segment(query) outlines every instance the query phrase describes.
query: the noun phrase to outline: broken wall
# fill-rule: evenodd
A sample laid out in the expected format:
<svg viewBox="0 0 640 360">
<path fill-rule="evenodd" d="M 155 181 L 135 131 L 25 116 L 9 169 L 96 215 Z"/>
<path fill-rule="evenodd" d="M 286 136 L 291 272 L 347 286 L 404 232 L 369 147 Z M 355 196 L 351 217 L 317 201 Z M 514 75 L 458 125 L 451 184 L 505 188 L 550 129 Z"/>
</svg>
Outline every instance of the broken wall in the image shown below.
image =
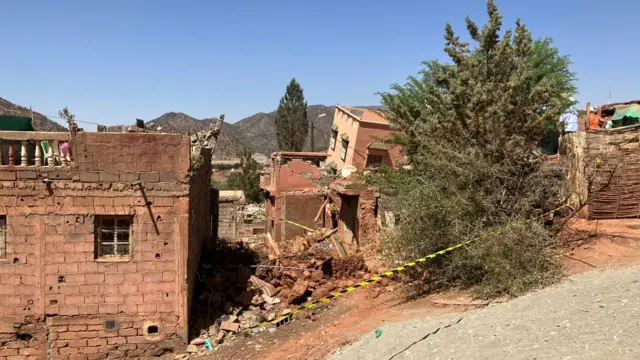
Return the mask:
<svg viewBox="0 0 640 360">
<path fill-rule="evenodd" d="M 212 242 L 211 205 L 211 196 L 212 192 L 211 181 L 211 149 L 203 148 L 194 148 L 192 156 L 199 158 L 197 162 L 198 166 L 191 167 L 191 175 L 189 179 L 189 209 L 188 214 L 181 213 L 182 220 L 181 224 L 188 224 L 188 250 L 185 262 L 179 264 L 180 267 L 186 267 L 187 275 L 187 291 L 186 318 L 189 319 L 190 311 L 197 280 L 197 272 L 200 266 L 201 254 L 203 247 L 211 248 Z M 182 226 L 181 231 L 187 230 Z"/>
<path fill-rule="evenodd" d="M 86 133 L 78 133 L 71 143 L 74 163 L 68 167 L 23 166 L 0 166 L 0 214 L 6 217 L 6 255 L 0 262 L 0 359 L 87 359 L 108 353 L 116 357 L 127 358 L 156 354 L 184 340 L 176 337 L 186 332 L 186 263 L 188 224 L 186 217 L 189 210 L 189 138 L 176 135 Z M 96 258 L 95 218 L 100 215 L 123 215 L 132 217 L 131 256 L 122 258 Z M 32 136 L 46 136 L 48 133 L 33 133 Z M 142 186 L 135 185 L 134 181 L 141 181 Z"/>
</svg>

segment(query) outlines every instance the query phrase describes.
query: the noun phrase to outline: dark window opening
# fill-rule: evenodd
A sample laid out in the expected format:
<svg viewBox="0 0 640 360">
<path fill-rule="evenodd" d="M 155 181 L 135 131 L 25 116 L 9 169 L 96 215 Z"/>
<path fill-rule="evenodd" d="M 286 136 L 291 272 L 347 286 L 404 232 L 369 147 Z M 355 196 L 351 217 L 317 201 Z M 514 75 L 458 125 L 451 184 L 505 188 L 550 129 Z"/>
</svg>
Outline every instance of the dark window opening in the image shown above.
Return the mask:
<svg viewBox="0 0 640 360">
<path fill-rule="evenodd" d="M 106 320 L 104 326 L 105 330 L 115 330 L 116 328 L 116 321 L 114 320 Z"/>
<path fill-rule="evenodd" d="M 331 150 L 335 150 L 337 140 L 338 132 L 337 130 L 332 130 L 332 133 L 330 139 L 330 146 Z"/>
<path fill-rule="evenodd" d="M 350 142 L 343 139 L 342 142 L 341 156 L 341 160 L 344 161 L 346 160 L 348 146 Z"/>
<path fill-rule="evenodd" d="M 0 259 L 2 259 L 6 258 L 6 215 L 0 215 Z"/>
<path fill-rule="evenodd" d="M 147 329 L 147 334 L 152 335 L 157 335 L 159 332 L 159 327 L 156 325 L 149 325 Z"/>
<path fill-rule="evenodd" d="M 379 155 L 374 155 L 368 154 L 370 155 L 367 155 L 366 167 L 369 168 L 376 168 L 382 165 L 384 157 Z"/>
<path fill-rule="evenodd" d="M 96 258 L 111 257 L 129 257 L 131 253 L 131 239 L 133 216 L 95 216 L 96 221 L 95 242 L 96 243 L 95 254 Z"/>
</svg>

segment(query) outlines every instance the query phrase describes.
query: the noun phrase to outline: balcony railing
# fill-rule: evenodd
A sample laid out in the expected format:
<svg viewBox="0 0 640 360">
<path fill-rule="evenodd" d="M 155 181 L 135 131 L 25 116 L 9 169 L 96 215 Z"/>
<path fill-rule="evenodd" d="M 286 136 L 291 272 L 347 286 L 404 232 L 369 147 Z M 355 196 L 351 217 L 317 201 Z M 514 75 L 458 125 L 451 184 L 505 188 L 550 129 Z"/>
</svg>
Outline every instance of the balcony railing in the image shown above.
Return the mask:
<svg viewBox="0 0 640 360">
<path fill-rule="evenodd" d="M 30 132 L 8 131 L 0 131 L 0 166 L 31 167 L 70 167 L 72 159 L 68 133 Z"/>
</svg>

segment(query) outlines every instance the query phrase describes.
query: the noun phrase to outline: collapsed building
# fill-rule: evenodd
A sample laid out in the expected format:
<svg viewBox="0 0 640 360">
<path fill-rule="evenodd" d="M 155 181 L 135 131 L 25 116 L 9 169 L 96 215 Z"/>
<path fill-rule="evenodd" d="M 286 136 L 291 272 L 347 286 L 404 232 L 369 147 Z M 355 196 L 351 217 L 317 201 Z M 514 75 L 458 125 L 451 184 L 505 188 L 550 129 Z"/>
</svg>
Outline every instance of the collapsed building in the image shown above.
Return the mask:
<svg viewBox="0 0 640 360">
<path fill-rule="evenodd" d="M 56 133 L 1 131 L 2 155 L 0 169 L 0 359 L 58 359 L 131 358 L 160 355 L 184 344 L 188 337 L 188 325 L 202 247 L 210 246 L 212 240 L 210 175 L 211 149 L 191 145 L 188 136 L 147 133 Z"/>
<path fill-rule="evenodd" d="M 272 154 L 270 168 L 261 176 L 261 187 L 268 194 L 265 201 L 266 233 L 266 244 L 277 256 L 284 240 L 302 235 L 319 228 L 336 229 L 335 236 L 339 241 L 335 245 L 344 244 L 356 248 L 371 245 L 376 241 L 381 225 L 388 222 L 380 220 L 378 196 L 375 188 L 366 185 L 360 173 L 354 173 L 346 177 L 333 174 L 329 166 L 325 165 L 327 153 L 278 152 Z"/>
</svg>

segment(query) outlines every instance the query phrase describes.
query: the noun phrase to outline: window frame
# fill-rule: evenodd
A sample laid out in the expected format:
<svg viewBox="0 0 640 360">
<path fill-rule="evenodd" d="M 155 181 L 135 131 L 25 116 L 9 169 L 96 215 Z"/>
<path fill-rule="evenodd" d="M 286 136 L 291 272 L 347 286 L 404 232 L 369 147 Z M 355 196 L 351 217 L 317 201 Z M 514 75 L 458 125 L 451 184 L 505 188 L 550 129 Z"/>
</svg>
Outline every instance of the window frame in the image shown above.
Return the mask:
<svg viewBox="0 0 640 360">
<path fill-rule="evenodd" d="M 342 161 L 346 161 L 347 153 L 349 142 L 350 141 L 342 139 L 342 142 L 341 147 L 342 145 L 341 154 L 341 159 Z"/>
<path fill-rule="evenodd" d="M 336 129 L 337 130 L 332 130 L 332 134 L 330 140 L 330 147 L 332 151 L 335 151 L 337 140 L 338 134 L 338 130 Z"/>
<path fill-rule="evenodd" d="M 132 255 L 132 245 L 133 235 L 134 215 L 94 215 L 94 256 L 96 260 L 105 259 L 131 259 Z M 104 242 L 102 236 L 102 235 L 105 230 L 102 224 L 104 220 L 113 220 L 113 230 L 107 230 L 109 231 L 113 231 L 113 237 L 112 242 Z M 125 231 L 122 228 L 118 226 L 118 222 L 126 219 L 128 222 L 128 237 L 127 241 L 119 240 L 118 237 L 119 230 Z M 107 254 L 103 253 L 103 245 L 108 245 L 113 247 L 113 253 Z M 126 254 L 118 254 L 118 247 L 126 244 L 128 245 Z"/>
<path fill-rule="evenodd" d="M 366 164 L 365 167 L 368 168 L 376 168 L 380 166 L 384 163 L 384 160 L 385 156 L 381 155 L 379 155 L 367 154 Z M 377 161 L 372 161 L 375 160 Z"/>
<path fill-rule="evenodd" d="M 5 214 L 1 214 L 0 217 L 0 261 L 3 261 L 7 259 L 7 215 Z"/>
</svg>

